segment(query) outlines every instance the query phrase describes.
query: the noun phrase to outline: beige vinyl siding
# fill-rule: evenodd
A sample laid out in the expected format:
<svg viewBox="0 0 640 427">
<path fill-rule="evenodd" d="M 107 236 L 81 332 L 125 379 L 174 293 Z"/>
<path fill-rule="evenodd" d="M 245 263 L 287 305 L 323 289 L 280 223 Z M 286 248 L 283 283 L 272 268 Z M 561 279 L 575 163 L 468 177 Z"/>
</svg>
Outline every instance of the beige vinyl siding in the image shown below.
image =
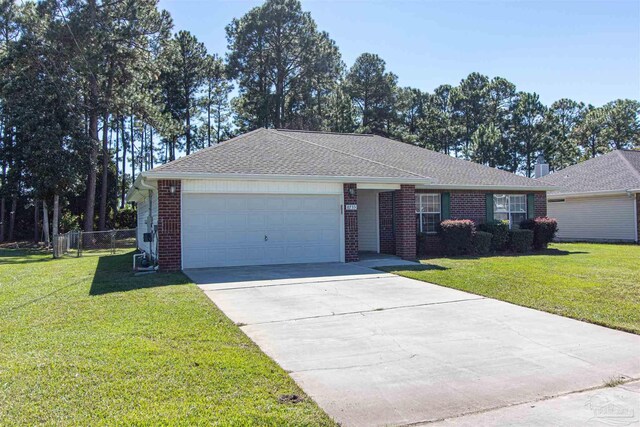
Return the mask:
<svg viewBox="0 0 640 427">
<path fill-rule="evenodd" d="M 617 196 L 605 196 L 578 198 L 565 198 L 563 202 L 552 202 L 553 196 L 549 196 L 548 216 L 558 219 L 559 230 L 557 236 L 558 240 L 627 241 L 635 241 L 635 222 L 634 199 L 624 195 Z"/>
<path fill-rule="evenodd" d="M 377 200 L 378 196 L 378 192 L 374 190 L 358 190 L 358 242 L 359 250 L 364 251 L 371 251 L 378 252 L 378 205 Z"/>
</svg>

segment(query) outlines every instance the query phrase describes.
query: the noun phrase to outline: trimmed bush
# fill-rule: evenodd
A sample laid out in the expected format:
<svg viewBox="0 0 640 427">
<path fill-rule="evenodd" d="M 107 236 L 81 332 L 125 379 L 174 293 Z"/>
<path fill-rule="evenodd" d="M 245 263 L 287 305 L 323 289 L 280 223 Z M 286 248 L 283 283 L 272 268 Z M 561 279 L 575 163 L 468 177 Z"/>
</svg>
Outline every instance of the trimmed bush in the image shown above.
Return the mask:
<svg viewBox="0 0 640 427">
<path fill-rule="evenodd" d="M 554 238 L 558 230 L 557 220 L 553 218 L 543 217 L 536 217 L 538 218 L 525 220 L 520 223 L 520 228 L 534 231 L 533 245 L 534 249 L 539 250 L 546 249 L 548 245 Z"/>
<path fill-rule="evenodd" d="M 532 230 L 522 229 L 516 229 L 509 232 L 510 239 L 509 244 L 509 249 L 515 252 L 520 253 L 525 253 L 530 251 L 532 247 L 534 238 L 534 233 Z"/>
<path fill-rule="evenodd" d="M 491 250 L 492 241 L 493 235 L 490 233 L 482 231 L 476 231 L 473 237 L 473 246 L 475 254 L 483 255 L 488 254 Z"/>
<path fill-rule="evenodd" d="M 473 236 L 475 233 L 475 225 L 473 221 L 469 220 L 446 220 L 442 222 L 441 221 L 439 233 L 441 237 L 443 250 L 446 255 L 459 255 L 472 253 L 473 249 Z"/>
<path fill-rule="evenodd" d="M 115 216 L 115 225 L 114 223 L 116 229 L 127 229 L 136 228 L 137 224 L 137 210 L 130 206 L 128 204 L 125 208 L 118 210 Z"/>
<path fill-rule="evenodd" d="M 496 251 L 502 251 L 506 249 L 509 242 L 509 221 L 505 220 L 499 220 L 495 221 L 492 221 L 485 223 L 479 225 L 478 229 L 482 231 L 490 233 L 492 236 L 491 246 L 491 250 Z"/>
</svg>

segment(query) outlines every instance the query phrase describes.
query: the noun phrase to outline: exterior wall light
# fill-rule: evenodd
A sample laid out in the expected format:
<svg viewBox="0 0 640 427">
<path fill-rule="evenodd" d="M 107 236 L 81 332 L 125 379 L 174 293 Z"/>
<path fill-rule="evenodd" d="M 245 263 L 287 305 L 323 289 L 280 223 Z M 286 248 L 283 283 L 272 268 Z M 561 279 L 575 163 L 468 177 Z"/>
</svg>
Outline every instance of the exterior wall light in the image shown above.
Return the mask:
<svg viewBox="0 0 640 427">
<path fill-rule="evenodd" d="M 176 187 L 174 186 L 170 186 L 169 190 L 171 194 L 174 194 L 176 191 Z"/>
</svg>

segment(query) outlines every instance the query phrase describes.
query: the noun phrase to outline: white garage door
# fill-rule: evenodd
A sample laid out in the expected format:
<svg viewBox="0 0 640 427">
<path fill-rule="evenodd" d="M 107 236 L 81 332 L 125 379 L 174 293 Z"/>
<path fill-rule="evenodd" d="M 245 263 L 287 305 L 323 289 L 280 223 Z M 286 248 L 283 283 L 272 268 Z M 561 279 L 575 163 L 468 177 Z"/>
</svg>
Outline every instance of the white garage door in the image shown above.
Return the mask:
<svg viewBox="0 0 640 427">
<path fill-rule="evenodd" d="M 182 202 L 182 226 L 183 268 L 199 268 L 208 267 L 340 261 L 340 203 L 338 195 L 274 195 L 254 194 L 250 195 L 210 194 L 184 194 Z"/>
</svg>

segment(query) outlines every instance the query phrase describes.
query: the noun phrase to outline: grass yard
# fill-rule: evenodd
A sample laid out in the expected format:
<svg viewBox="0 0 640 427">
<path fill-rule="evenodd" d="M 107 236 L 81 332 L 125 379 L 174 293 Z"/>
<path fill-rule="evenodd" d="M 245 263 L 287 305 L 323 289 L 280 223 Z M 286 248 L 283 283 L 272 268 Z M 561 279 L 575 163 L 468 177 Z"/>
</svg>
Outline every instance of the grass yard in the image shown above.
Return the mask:
<svg viewBox="0 0 640 427">
<path fill-rule="evenodd" d="M 92 256 L 54 260 L 48 255 L 0 249 L 0 425 L 278 425 L 333 425 L 332 421 L 304 394 L 278 365 L 265 355 L 182 274 L 157 274 L 135 277 L 130 271 L 131 255 Z M 280 397 L 286 395 L 299 395 L 303 400 L 295 404 Z"/>
<path fill-rule="evenodd" d="M 391 267 L 383 269 L 400 275 L 457 289 L 609 327 L 640 334 L 640 246 L 630 245 L 576 243 L 552 244 L 548 251 L 519 256 L 470 257 L 448 258 L 433 258 L 420 261 L 425 265 L 414 269 L 406 269 L 402 267 Z"/>
</svg>

